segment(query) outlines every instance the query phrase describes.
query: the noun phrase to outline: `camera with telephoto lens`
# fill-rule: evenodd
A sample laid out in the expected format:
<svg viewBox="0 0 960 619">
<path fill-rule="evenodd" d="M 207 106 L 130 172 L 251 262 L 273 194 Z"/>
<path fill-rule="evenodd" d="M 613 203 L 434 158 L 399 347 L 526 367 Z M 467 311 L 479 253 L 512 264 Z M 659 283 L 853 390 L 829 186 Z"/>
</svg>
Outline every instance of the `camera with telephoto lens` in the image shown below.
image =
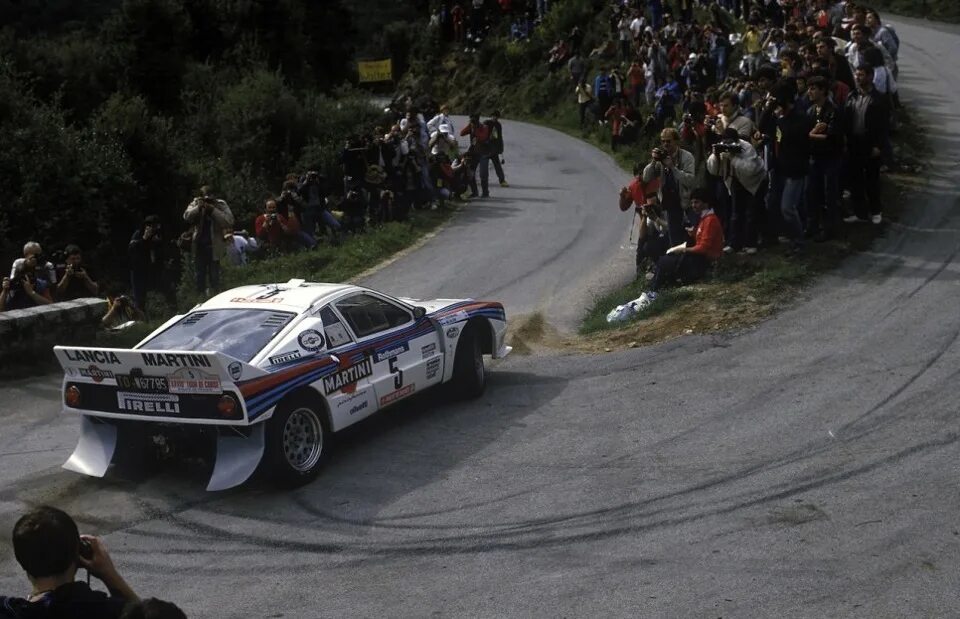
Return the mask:
<svg viewBox="0 0 960 619">
<path fill-rule="evenodd" d="M 740 154 L 743 150 L 742 146 L 738 143 L 734 142 L 719 142 L 713 145 L 713 152 L 718 155 L 724 153 Z"/>
<path fill-rule="evenodd" d="M 88 561 L 93 558 L 93 551 L 92 544 L 88 540 L 80 538 L 79 543 L 79 547 L 78 552 L 79 556 Z"/>
</svg>

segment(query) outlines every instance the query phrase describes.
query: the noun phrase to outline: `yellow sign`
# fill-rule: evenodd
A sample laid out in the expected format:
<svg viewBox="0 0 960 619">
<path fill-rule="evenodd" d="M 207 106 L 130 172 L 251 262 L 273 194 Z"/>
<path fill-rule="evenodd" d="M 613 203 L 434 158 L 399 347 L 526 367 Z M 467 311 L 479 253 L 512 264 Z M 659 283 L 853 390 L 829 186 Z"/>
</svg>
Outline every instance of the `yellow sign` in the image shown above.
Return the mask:
<svg viewBox="0 0 960 619">
<path fill-rule="evenodd" d="M 392 59 L 384 59 L 386 60 L 366 61 L 358 61 L 359 82 L 363 83 L 368 82 L 392 81 Z"/>
</svg>

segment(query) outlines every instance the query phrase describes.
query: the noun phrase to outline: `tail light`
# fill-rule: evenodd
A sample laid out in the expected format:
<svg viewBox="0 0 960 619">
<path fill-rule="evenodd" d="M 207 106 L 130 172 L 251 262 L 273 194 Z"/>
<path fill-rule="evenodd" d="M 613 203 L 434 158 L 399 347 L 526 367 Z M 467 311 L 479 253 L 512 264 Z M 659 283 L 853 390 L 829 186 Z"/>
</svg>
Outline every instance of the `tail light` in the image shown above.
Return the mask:
<svg viewBox="0 0 960 619">
<path fill-rule="evenodd" d="M 224 394 L 218 401 L 217 406 L 219 413 L 224 417 L 233 417 L 237 411 L 238 403 L 234 397 Z"/>
<path fill-rule="evenodd" d="M 66 405 L 72 408 L 78 408 L 81 401 L 81 394 L 79 388 L 75 385 L 70 385 L 65 389 L 64 398 Z"/>
</svg>

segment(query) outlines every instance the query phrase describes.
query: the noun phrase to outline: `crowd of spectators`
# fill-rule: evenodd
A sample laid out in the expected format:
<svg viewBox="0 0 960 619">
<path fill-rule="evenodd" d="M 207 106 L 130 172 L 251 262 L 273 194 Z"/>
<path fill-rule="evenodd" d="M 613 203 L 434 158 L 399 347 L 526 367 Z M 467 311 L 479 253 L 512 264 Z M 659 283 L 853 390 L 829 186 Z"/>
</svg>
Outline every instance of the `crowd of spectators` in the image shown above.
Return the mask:
<svg viewBox="0 0 960 619">
<path fill-rule="evenodd" d="M 581 126 L 595 123 L 609 129 L 612 149 L 649 137 L 660 140 L 647 161 L 637 165 L 634 183 L 622 190 L 621 208 L 632 202 L 642 222 L 637 255 L 638 276 L 653 278 L 652 292 L 670 278 L 695 279 L 722 253 L 751 254 L 784 243 L 789 257 L 801 254 L 810 241 L 820 242 L 845 235 L 844 224 L 883 223 L 880 171 L 894 163 L 890 137 L 899 106 L 896 81 L 899 38 L 874 10 L 852 0 L 722 0 L 718 2 L 627 0 L 609 6 L 608 39 L 587 57 L 570 41 L 565 69 L 578 103 Z M 702 213 L 715 215 L 720 227 L 710 226 L 709 247 L 690 237 L 699 234 Z M 588 63 L 599 66 L 592 80 L 588 76 Z M 686 254 L 680 262 L 673 255 Z"/>
</svg>

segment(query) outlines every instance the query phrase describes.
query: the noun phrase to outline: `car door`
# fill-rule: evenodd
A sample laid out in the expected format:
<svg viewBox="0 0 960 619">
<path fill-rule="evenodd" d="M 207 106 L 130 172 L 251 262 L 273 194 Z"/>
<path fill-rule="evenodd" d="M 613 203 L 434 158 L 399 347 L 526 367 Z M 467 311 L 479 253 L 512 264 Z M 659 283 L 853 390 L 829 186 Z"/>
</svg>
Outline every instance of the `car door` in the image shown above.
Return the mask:
<svg viewBox="0 0 960 619">
<path fill-rule="evenodd" d="M 327 398 L 335 428 L 341 428 L 356 422 L 377 410 L 377 396 L 372 382 L 373 370 L 372 362 L 362 355 L 358 355 L 358 350 L 355 340 L 339 316 L 330 305 L 326 305 L 317 312 L 322 321 L 328 354 L 335 356 L 340 361 L 337 370 L 321 379 L 319 387 Z"/>
<path fill-rule="evenodd" d="M 435 360 L 440 347 L 436 330 L 427 319 L 415 320 L 410 308 L 370 292 L 360 292 L 348 296 L 336 302 L 336 308 L 356 337 L 359 349 L 374 364 L 372 381 L 377 397 L 378 409 L 389 405 L 442 380 L 442 359 Z M 427 371 L 427 364 L 431 364 L 432 373 Z"/>
</svg>

